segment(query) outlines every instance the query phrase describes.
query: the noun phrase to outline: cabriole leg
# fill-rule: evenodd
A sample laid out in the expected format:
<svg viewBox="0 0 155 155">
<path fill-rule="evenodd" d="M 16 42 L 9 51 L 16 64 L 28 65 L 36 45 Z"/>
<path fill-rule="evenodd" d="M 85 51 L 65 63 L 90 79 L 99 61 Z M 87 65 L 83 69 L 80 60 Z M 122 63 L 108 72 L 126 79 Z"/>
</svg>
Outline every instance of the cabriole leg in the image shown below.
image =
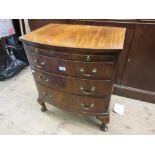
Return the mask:
<svg viewBox="0 0 155 155">
<path fill-rule="evenodd" d="M 44 100 L 43 102 L 42 99 L 38 98 L 37 102 L 38 100 L 38 102 L 41 106 L 41 111 L 44 112 L 47 110 Z"/>
<path fill-rule="evenodd" d="M 105 114 L 101 115 L 95 117 L 101 121 L 100 129 L 103 131 L 107 131 L 108 129 L 107 125 L 109 122 L 110 118 L 109 117 L 109 113 L 107 114 L 103 115 Z"/>
</svg>

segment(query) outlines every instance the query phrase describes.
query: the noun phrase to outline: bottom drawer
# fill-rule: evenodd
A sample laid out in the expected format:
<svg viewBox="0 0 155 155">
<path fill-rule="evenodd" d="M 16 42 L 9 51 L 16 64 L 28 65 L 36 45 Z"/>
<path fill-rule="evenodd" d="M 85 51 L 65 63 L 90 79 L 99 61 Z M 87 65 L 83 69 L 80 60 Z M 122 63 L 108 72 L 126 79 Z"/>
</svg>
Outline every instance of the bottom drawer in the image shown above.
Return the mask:
<svg viewBox="0 0 155 155">
<path fill-rule="evenodd" d="M 108 111 L 108 106 L 109 106 L 105 98 L 97 98 L 82 96 L 73 95 L 66 93 L 65 93 L 51 89 L 41 85 L 36 82 L 37 87 L 39 95 L 39 97 L 43 99 L 44 101 L 49 103 L 55 106 L 68 111 L 83 113 L 93 114 L 104 113 Z"/>
</svg>

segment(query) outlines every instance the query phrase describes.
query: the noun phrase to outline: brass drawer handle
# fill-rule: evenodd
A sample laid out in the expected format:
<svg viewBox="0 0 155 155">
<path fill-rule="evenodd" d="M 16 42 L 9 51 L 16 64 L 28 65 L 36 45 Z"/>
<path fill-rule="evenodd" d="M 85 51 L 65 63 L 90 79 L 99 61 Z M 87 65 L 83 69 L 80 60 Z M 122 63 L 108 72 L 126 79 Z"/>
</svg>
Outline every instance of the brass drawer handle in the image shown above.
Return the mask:
<svg viewBox="0 0 155 155">
<path fill-rule="evenodd" d="M 39 68 L 41 68 L 43 67 L 39 65 L 35 65 Z"/>
<path fill-rule="evenodd" d="M 46 82 L 49 82 L 49 80 L 45 75 L 41 74 L 40 74 L 38 78 L 39 79 L 40 79 Z"/>
<path fill-rule="evenodd" d="M 38 66 L 38 63 L 37 66 L 38 68 L 42 68 L 45 64 L 45 62 L 41 62 Z"/>
<path fill-rule="evenodd" d="M 95 93 L 96 87 L 93 86 L 90 90 L 89 92 L 85 91 L 84 87 L 82 86 L 81 85 L 80 90 L 81 90 L 83 94 L 87 95 L 91 95 L 94 91 Z"/>
<path fill-rule="evenodd" d="M 36 48 L 34 52 L 37 54 L 39 53 L 38 50 L 38 48 Z"/>
<path fill-rule="evenodd" d="M 52 100 L 52 95 L 48 95 L 47 92 L 44 91 L 43 94 L 47 99 Z"/>
<path fill-rule="evenodd" d="M 83 110 L 88 111 L 95 106 L 93 105 L 95 104 L 86 105 L 82 103 L 81 106 Z"/>
<path fill-rule="evenodd" d="M 35 58 L 33 61 L 37 67 L 38 68 L 42 68 L 42 66 L 38 65 L 37 60 Z"/>
<path fill-rule="evenodd" d="M 40 63 L 43 67 L 45 64 L 44 60 L 43 62 Z"/>
<path fill-rule="evenodd" d="M 35 58 L 33 61 L 36 65 L 38 68 L 42 68 L 45 64 L 45 62 L 44 61 L 38 64 L 37 60 Z"/>
<path fill-rule="evenodd" d="M 87 56 L 86 59 L 88 61 L 90 61 L 90 56 Z"/>
<path fill-rule="evenodd" d="M 85 71 L 83 67 L 81 67 L 80 69 L 80 73 L 81 72 L 83 76 L 85 76 L 89 77 L 94 75 L 97 71 L 97 69 L 96 68 L 92 69 L 91 74 L 85 73 Z"/>
<path fill-rule="evenodd" d="M 37 64 L 37 60 L 35 59 L 32 61 L 36 64 Z"/>
</svg>

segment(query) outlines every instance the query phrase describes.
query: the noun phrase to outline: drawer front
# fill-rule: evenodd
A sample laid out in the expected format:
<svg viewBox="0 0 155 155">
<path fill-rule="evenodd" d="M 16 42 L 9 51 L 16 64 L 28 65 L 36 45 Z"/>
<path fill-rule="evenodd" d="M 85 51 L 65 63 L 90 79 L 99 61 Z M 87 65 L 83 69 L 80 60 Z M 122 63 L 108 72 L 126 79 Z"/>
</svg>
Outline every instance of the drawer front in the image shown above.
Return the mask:
<svg viewBox="0 0 155 155">
<path fill-rule="evenodd" d="M 26 52 L 30 52 L 34 54 L 38 54 L 51 57 L 63 59 L 70 60 L 75 60 L 89 62 L 97 62 L 110 61 L 114 61 L 115 59 L 115 55 L 113 54 L 109 55 L 111 54 L 97 55 L 90 55 L 78 54 L 74 54 L 66 53 L 62 51 L 47 50 L 33 47 L 26 45 L 24 45 L 24 48 Z"/>
<path fill-rule="evenodd" d="M 42 71 L 35 69 L 32 72 L 34 76 L 35 80 L 44 85 L 53 89 L 59 90 L 65 92 L 73 94 L 84 95 L 89 96 L 106 97 L 107 97 L 111 87 L 110 86 L 110 80 L 89 80 L 76 78 L 72 78 L 58 75 L 52 74 Z"/>
<path fill-rule="evenodd" d="M 75 61 L 60 59 L 49 57 L 36 54 L 38 55 L 36 55 L 27 52 L 28 57 L 30 64 L 38 68 L 47 72 L 65 76 L 69 76 L 77 78 L 96 79 L 100 79 L 107 80 L 111 79 L 112 75 L 113 67 L 113 62 L 89 62 Z"/>
<path fill-rule="evenodd" d="M 92 114 L 99 113 L 103 113 L 108 111 L 108 106 L 106 100 L 107 99 L 101 98 L 97 98 L 82 96 L 78 96 L 65 93 L 61 92 L 51 89 L 48 88 L 41 85 L 37 83 L 37 87 L 39 94 L 40 97 L 45 101 L 49 103 L 54 105 L 55 106 L 68 111 L 83 113 Z"/>
</svg>

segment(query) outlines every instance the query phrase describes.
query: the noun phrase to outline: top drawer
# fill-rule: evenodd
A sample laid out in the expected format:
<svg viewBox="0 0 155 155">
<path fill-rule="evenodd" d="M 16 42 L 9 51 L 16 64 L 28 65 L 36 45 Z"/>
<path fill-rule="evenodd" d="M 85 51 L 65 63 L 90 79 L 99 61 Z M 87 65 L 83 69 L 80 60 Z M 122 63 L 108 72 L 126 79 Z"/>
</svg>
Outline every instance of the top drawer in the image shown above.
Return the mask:
<svg viewBox="0 0 155 155">
<path fill-rule="evenodd" d="M 24 48 L 26 52 L 32 52 L 30 53 L 38 54 L 51 57 L 63 59 L 70 60 L 84 61 L 87 62 L 97 62 L 110 61 L 114 61 L 115 59 L 115 55 L 113 54 L 109 55 L 111 54 L 97 55 L 90 55 L 78 54 L 74 54 L 66 53 L 63 51 L 58 51 L 60 52 L 53 50 L 47 50 L 39 48 L 29 46 L 24 44 Z"/>
<path fill-rule="evenodd" d="M 74 77 L 78 78 L 95 79 L 100 79 L 107 80 L 111 79 L 112 75 L 113 67 L 113 62 L 89 62 L 75 61 L 60 59 L 49 57 L 37 54 L 32 54 L 34 53 L 27 52 L 28 59 L 31 65 L 34 66 L 39 69 L 43 70 L 47 72 L 52 73 L 59 75 Z"/>
</svg>

